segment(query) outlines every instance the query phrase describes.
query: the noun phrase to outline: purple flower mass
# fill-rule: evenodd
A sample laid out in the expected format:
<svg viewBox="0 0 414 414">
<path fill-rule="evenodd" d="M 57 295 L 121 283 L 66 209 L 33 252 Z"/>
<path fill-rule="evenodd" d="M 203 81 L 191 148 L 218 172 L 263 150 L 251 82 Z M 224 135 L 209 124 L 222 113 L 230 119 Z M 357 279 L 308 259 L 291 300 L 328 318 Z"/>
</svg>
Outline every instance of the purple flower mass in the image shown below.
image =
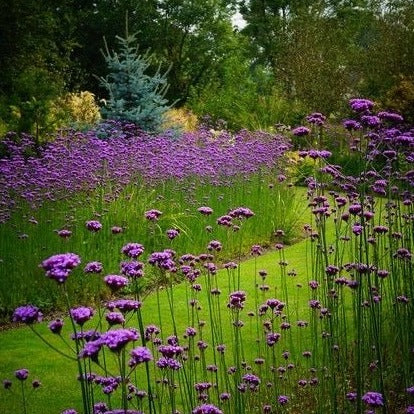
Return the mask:
<svg viewBox="0 0 414 414">
<path fill-rule="evenodd" d="M 305 136 L 309 134 L 310 133 L 310 129 L 306 127 L 302 126 L 300 126 L 292 130 L 292 134 L 296 136 Z"/>
<path fill-rule="evenodd" d="M 168 239 L 172 240 L 179 236 L 180 232 L 180 230 L 178 229 L 168 229 L 166 232 Z"/>
<path fill-rule="evenodd" d="M 163 214 L 161 211 L 154 209 L 150 210 L 145 212 L 145 218 L 150 221 L 158 221 L 159 217 Z"/>
<path fill-rule="evenodd" d="M 174 261 L 175 252 L 169 249 L 165 249 L 164 251 L 160 252 L 155 252 L 151 254 L 148 260 L 148 263 L 161 269 L 167 271 L 171 272 L 175 272 L 177 270 L 176 265 Z"/>
<path fill-rule="evenodd" d="M 373 391 L 368 392 L 362 396 L 362 401 L 371 407 L 379 407 L 384 405 L 383 397 L 381 393 Z"/>
<path fill-rule="evenodd" d="M 94 310 L 92 308 L 86 307 L 77 307 L 79 308 L 74 308 L 70 310 L 70 314 L 74 321 L 81 326 L 86 322 L 92 318 L 94 314 Z"/>
<path fill-rule="evenodd" d="M 357 98 L 353 99 L 352 98 L 349 102 L 350 108 L 356 112 L 366 112 L 372 109 L 374 105 L 375 104 L 371 101 L 367 99 Z"/>
<path fill-rule="evenodd" d="M 57 319 L 51 322 L 50 322 L 48 326 L 50 331 L 55 334 L 59 335 L 61 333 L 64 323 L 61 319 Z"/>
<path fill-rule="evenodd" d="M 278 403 L 283 406 L 284 405 L 286 405 L 289 401 L 289 397 L 284 395 L 280 395 L 278 398 Z"/>
<path fill-rule="evenodd" d="M 114 301 L 109 302 L 106 304 L 106 308 L 111 311 L 115 310 L 113 309 L 118 309 L 121 313 L 125 313 L 137 310 L 141 307 L 141 302 L 135 300 L 123 299 L 119 299 Z"/>
<path fill-rule="evenodd" d="M 40 266 L 46 271 L 46 276 L 57 281 L 59 283 L 64 283 L 72 270 L 80 264 L 80 258 L 76 254 L 70 253 L 65 253 L 52 256 L 48 259 L 44 260 Z"/>
<path fill-rule="evenodd" d="M 223 414 L 223 412 L 217 407 L 212 404 L 202 404 L 204 405 L 197 406 L 192 412 L 192 414 Z"/>
<path fill-rule="evenodd" d="M 213 213 L 213 209 L 207 206 L 202 206 L 197 209 L 199 213 L 200 212 L 203 215 L 207 216 L 212 214 Z"/>
<path fill-rule="evenodd" d="M 273 167 L 285 151 L 290 148 L 286 139 L 280 136 L 260 131 L 255 132 L 241 131 L 232 137 L 232 145 L 229 145 L 229 135 L 226 131 L 216 137 L 213 132 L 203 131 L 184 133 L 180 140 L 171 140 L 168 134 L 161 134 L 148 140 L 148 135 L 135 129 L 123 133 L 115 139 L 101 140 L 93 130 L 83 133 L 69 132 L 35 151 L 35 143 L 28 137 L 23 137 L 18 144 L 11 138 L 3 139 L 2 144 L 9 155 L 0 164 L 0 222 L 8 221 L 12 209 L 16 208 L 14 201 L 16 196 L 20 197 L 36 207 L 47 201 L 68 199 L 78 192 L 90 193 L 101 185 L 108 183 L 121 190 L 138 178 L 144 182 L 151 185 L 170 179 L 181 182 L 189 177 L 197 176 L 204 180 L 218 181 L 238 175 L 247 175 L 258 171 L 265 167 Z M 93 232 L 100 229 L 100 223 L 92 219 L 88 229 Z M 199 210 L 201 214 L 212 214 L 207 209 L 204 213 Z M 115 121 L 114 127 L 122 129 Z M 104 162 L 106 166 L 105 171 L 101 169 Z M 34 156 L 26 156 L 35 152 Z"/>
<path fill-rule="evenodd" d="M 87 229 L 92 232 L 97 232 L 101 230 L 102 229 L 102 225 L 99 221 L 95 220 L 90 220 L 92 221 L 87 221 L 85 224 Z"/>
<path fill-rule="evenodd" d="M 115 330 L 110 330 L 101 336 L 102 343 L 106 345 L 111 351 L 117 352 L 121 350 L 127 343 L 135 341 L 139 339 L 139 335 L 135 330 L 131 329 L 119 329 Z"/>
<path fill-rule="evenodd" d="M 126 276 L 132 278 L 139 278 L 143 276 L 144 274 L 143 267 L 144 269 L 144 263 L 136 261 L 130 261 L 126 262 L 121 262 L 121 273 Z"/>
<path fill-rule="evenodd" d="M 23 381 L 27 379 L 29 374 L 29 371 L 27 369 L 23 368 L 15 371 L 15 376 L 18 380 Z"/>
<path fill-rule="evenodd" d="M 227 306 L 231 309 L 237 309 L 235 310 L 243 309 L 245 300 L 246 300 L 246 293 L 243 291 L 237 291 L 232 293 L 231 293 L 229 297 L 229 301 Z"/>
<path fill-rule="evenodd" d="M 144 347 L 137 347 L 130 352 L 131 358 L 128 364 L 131 367 L 135 366 L 142 363 L 148 362 L 153 360 L 153 357 L 150 350 L 148 348 Z"/>
<path fill-rule="evenodd" d="M 122 247 L 121 252 L 127 256 L 135 259 L 139 257 L 144 251 L 144 246 L 138 243 L 128 243 L 128 244 Z"/>
<path fill-rule="evenodd" d="M 103 267 L 102 263 L 96 261 L 94 262 L 90 262 L 86 264 L 84 269 L 84 273 L 93 273 L 98 274 L 102 272 L 103 271 Z"/>
<path fill-rule="evenodd" d="M 129 282 L 127 278 L 123 276 L 119 275 L 108 275 L 104 277 L 104 280 L 106 284 L 111 290 L 115 291 L 121 289 L 126 286 L 127 286 Z"/>
<path fill-rule="evenodd" d="M 43 315 L 37 307 L 32 305 L 27 305 L 16 308 L 13 315 L 13 321 L 16 322 L 21 322 L 27 324 L 31 324 L 35 322 L 40 322 L 42 319 Z"/>
</svg>

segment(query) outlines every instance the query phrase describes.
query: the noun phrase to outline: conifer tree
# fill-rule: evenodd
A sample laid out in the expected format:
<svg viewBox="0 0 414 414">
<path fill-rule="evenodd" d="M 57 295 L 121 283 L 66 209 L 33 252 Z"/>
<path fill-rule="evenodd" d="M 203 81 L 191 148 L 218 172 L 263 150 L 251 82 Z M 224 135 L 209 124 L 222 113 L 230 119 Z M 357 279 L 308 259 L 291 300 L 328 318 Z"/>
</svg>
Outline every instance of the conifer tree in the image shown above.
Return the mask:
<svg viewBox="0 0 414 414">
<path fill-rule="evenodd" d="M 142 55 L 138 54 L 138 48 L 135 34 L 129 36 L 127 32 L 125 38 L 117 36 L 120 47 L 120 52 L 110 52 L 106 43 L 104 57 L 108 68 L 109 74 L 105 77 L 100 78 L 102 86 L 108 90 L 108 99 L 105 106 L 101 110 L 104 118 L 133 122 L 145 131 L 152 132 L 158 131 L 163 120 L 164 113 L 170 108 L 165 97 L 168 87 L 166 73 L 160 74 L 160 67 L 153 76 L 145 73 L 151 62 L 151 57 L 148 51 Z"/>
</svg>

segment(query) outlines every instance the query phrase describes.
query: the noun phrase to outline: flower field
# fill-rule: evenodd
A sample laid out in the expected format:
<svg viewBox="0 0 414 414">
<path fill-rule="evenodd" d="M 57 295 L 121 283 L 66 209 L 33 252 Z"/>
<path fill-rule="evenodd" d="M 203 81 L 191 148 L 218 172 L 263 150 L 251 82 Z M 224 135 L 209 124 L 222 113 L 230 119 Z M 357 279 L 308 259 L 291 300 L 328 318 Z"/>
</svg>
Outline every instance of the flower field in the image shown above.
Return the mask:
<svg viewBox="0 0 414 414">
<path fill-rule="evenodd" d="M 168 134 L 151 137 L 129 126 L 110 124 L 104 132 L 69 133 L 42 149 L 33 147 L 27 137 L 18 143 L 10 137 L 3 143 L 5 155 L 0 164 L 2 188 L 1 260 L 1 310 L 4 318 L 27 326 L 1 332 L 0 373 L 5 379 L 0 395 L 0 411 L 76 414 L 147 413 L 239 414 L 246 413 L 414 413 L 414 276 L 413 271 L 414 197 L 413 190 L 414 131 L 397 113 L 373 111 L 373 102 L 356 98 L 349 102 L 355 118 L 344 121 L 343 136 L 348 140 L 350 153 L 358 160 L 359 174 L 351 177 L 329 162 L 333 150 L 323 148 L 326 118 L 318 112 L 307 117 L 306 125 L 293 129 L 291 134 L 302 142 L 298 157 L 311 161 L 313 174 L 305 179 L 307 189 L 293 187 L 285 169 L 289 138 L 265 133 L 242 131 L 235 135 L 202 130 L 172 141 Z"/>
</svg>

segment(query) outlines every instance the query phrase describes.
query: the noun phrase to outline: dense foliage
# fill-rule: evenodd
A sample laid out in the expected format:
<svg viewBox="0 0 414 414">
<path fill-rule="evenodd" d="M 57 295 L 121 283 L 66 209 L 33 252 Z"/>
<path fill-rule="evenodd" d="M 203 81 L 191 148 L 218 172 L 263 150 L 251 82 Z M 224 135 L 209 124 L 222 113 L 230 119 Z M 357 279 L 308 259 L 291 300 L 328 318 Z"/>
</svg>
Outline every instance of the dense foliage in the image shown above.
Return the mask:
<svg viewBox="0 0 414 414">
<path fill-rule="evenodd" d="M 141 51 L 151 50 L 155 57 L 147 73 L 154 74 L 161 63 L 161 74 L 171 67 L 167 77 L 170 87 L 165 98 L 180 105 L 188 104 L 203 116 L 208 109 L 215 117 L 227 119 L 231 127 L 236 129 L 249 126 L 269 127 L 278 122 L 296 123 L 297 116 L 306 110 L 320 110 L 328 114 L 344 110 L 347 97 L 365 95 L 403 111 L 410 111 L 410 95 L 406 93 L 395 94 L 399 86 L 406 91 L 414 69 L 411 47 L 414 41 L 414 4 L 408 0 L 385 0 L 333 1 L 329 0 L 247 1 L 239 5 L 245 26 L 242 30 L 232 28 L 231 18 L 236 8 L 236 1 L 135 0 L 67 1 L 57 7 L 54 1 L 19 1 L 3 2 L 0 11 L 0 70 L 2 74 L 0 81 L 0 134 L 8 129 L 36 132 L 42 135 L 54 128 L 49 116 L 51 102 L 65 92 L 88 90 L 100 98 L 107 98 L 96 77 L 105 77 L 108 73 L 101 51 L 105 36 L 110 50 L 116 50 L 116 36 L 125 32 L 125 15 L 131 32 L 137 32 Z M 242 115 L 235 114 L 235 106 L 239 108 Z M 216 101 L 219 93 L 222 106 Z M 254 97 L 260 103 L 254 106 Z M 240 92 L 238 101 L 237 86 Z"/>
</svg>

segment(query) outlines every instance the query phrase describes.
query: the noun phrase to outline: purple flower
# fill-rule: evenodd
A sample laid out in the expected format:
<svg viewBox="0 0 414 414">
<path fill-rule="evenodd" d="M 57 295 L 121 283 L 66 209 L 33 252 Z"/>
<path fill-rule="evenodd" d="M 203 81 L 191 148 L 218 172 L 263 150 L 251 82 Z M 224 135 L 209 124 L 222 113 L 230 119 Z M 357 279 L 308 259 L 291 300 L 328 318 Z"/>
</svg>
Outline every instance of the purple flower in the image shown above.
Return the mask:
<svg viewBox="0 0 414 414">
<path fill-rule="evenodd" d="M 212 404 L 202 404 L 204 405 L 197 406 L 192 412 L 192 414 L 223 414 L 223 412 L 217 407 Z"/>
<path fill-rule="evenodd" d="M 246 383 L 247 384 L 252 385 L 255 387 L 259 386 L 259 385 L 261 382 L 260 378 L 253 374 L 246 374 L 242 377 L 242 381 Z"/>
<path fill-rule="evenodd" d="M 46 272 L 46 276 L 57 281 L 59 283 L 64 283 L 72 270 L 79 265 L 81 261 L 78 255 L 71 253 L 65 253 L 52 256 L 42 262 L 41 266 Z"/>
<path fill-rule="evenodd" d="M 32 305 L 27 305 L 16 308 L 13 314 L 13 321 L 16 322 L 21 322 L 27 324 L 31 324 L 35 322 L 40 322 L 42 319 L 43 315 L 37 307 Z"/>
<path fill-rule="evenodd" d="M 411 253 L 408 249 L 404 248 L 399 248 L 393 255 L 394 258 L 397 258 L 410 261 L 412 256 Z"/>
<path fill-rule="evenodd" d="M 66 229 L 62 229 L 57 232 L 58 236 L 62 238 L 69 238 L 72 234 L 72 232 L 71 231 Z"/>
<path fill-rule="evenodd" d="M 368 115 L 363 115 L 361 118 L 362 123 L 367 126 L 371 128 L 374 128 L 379 126 L 381 122 L 380 118 L 376 117 L 378 116 Z"/>
<path fill-rule="evenodd" d="M 180 230 L 178 229 L 168 229 L 166 232 L 168 239 L 172 240 L 176 238 L 180 234 Z"/>
<path fill-rule="evenodd" d="M 187 327 L 189 328 L 186 328 L 186 334 L 188 337 L 192 337 L 196 336 L 197 332 L 195 328 L 191 327 Z"/>
<path fill-rule="evenodd" d="M 369 391 L 362 396 L 362 401 L 371 407 L 379 407 L 384 405 L 383 397 L 381 393 L 373 391 Z"/>
<path fill-rule="evenodd" d="M 385 111 L 381 112 L 380 112 L 377 114 L 380 119 L 388 121 L 394 123 L 399 123 L 403 121 L 404 119 L 402 116 L 396 113 L 389 112 Z"/>
<path fill-rule="evenodd" d="M 231 227 L 233 223 L 232 222 L 232 217 L 229 215 L 222 215 L 224 216 L 220 216 L 217 220 L 217 224 L 221 226 L 227 227 Z"/>
<path fill-rule="evenodd" d="M 128 285 L 129 282 L 127 278 L 123 276 L 117 275 L 108 275 L 104 277 L 104 280 L 107 286 L 113 291 L 115 291 L 123 288 Z"/>
<path fill-rule="evenodd" d="M 97 402 L 99 403 L 95 403 L 93 407 L 93 414 L 104 414 L 109 410 L 107 404 L 103 402 Z"/>
<path fill-rule="evenodd" d="M 5 390 L 6 388 L 6 390 L 11 388 L 12 384 L 12 381 L 11 381 L 7 379 L 6 379 L 4 380 L 3 381 L 3 386 Z"/>
<path fill-rule="evenodd" d="M 151 210 L 145 212 L 145 218 L 150 221 L 156 222 L 159 218 L 163 213 L 160 211 L 155 209 L 151 209 Z"/>
<path fill-rule="evenodd" d="M 319 284 L 317 281 L 313 280 L 310 280 L 308 284 L 311 289 L 314 290 L 318 288 Z"/>
<path fill-rule="evenodd" d="M 123 232 L 123 228 L 121 227 L 115 226 L 114 225 L 111 229 L 112 234 L 119 234 Z"/>
<path fill-rule="evenodd" d="M 41 387 L 42 384 L 41 384 L 40 380 L 33 380 L 32 383 L 32 387 L 33 389 L 37 389 L 37 388 Z"/>
<path fill-rule="evenodd" d="M 209 382 L 200 382 L 202 383 L 198 383 L 194 384 L 194 386 L 195 390 L 199 392 L 203 392 L 211 388 L 212 386 L 213 385 Z"/>
<path fill-rule="evenodd" d="M 78 414 L 78 412 L 74 409 L 67 409 L 63 411 L 62 410 L 61 414 Z"/>
<path fill-rule="evenodd" d="M 183 347 L 176 345 L 162 345 L 158 347 L 158 351 L 165 357 L 171 358 L 173 357 L 177 357 L 177 356 L 182 354 L 184 350 L 183 351 Z"/>
<path fill-rule="evenodd" d="M 128 364 L 131 368 L 139 364 L 151 361 L 153 360 L 153 357 L 150 350 L 148 348 L 144 347 L 137 347 L 130 352 L 131 358 Z"/>
<path fill-rule="evenodd" d="M 221 401 L 228 401 L 230 398 L 230 394 L 226 392 L 222 393 L 221 393 L 219 397 Z"/>
<path fill-rule="evenodd" d="M 102 225 L 99 221 L 95 220 L 90 220 L 92 221 L 87 221 L 85 224 L 87 229 L 92 232 L 97 232 L 101 230 L 102 229 Z"/>
<path fill-rule="evenodd" d="M 51 322 L 50 322 L 48 326 L 50 331 L 55 334 L 60 334 L 62 330 L 64 324 L 63 320 L 59 319 L 57 319 Z"/>
<path fill-rule="evenodd" d="M 406 409 L 406 414 L 414 414 L 414 406 L 408 406 Z"/>
<path fill-rule="evenodd" d="M 106 304 L 106 308 L 111 311 L 115 309 L 115 308 L 120 310 L 120 312 L 125 313 L 139 309 L 142 305 L 141 302 L 135 300 L 123 299 L 119 299 L 114 301 L 109 302 Z"/>
<path fill-rule="evenodd" d="M 278 398 L 278 403 L 283 406 L 284 405 L 286 405 L 289 401 L 289 397 L 284 395 L 280 395 Z"/>
<path fill-rule="evenodd" d="M 94 310 L 92 308 L 86 307 L 77 307 L 79 308 L 74 308 L 70 310 L 70 314 L 74 321 L 81 326 L 86 322 L 92 318 L 94 314 Z"/>
<path fill-rule="evenodd" d="M 138 243 L 129 243 L 122 247 L 121 252 L 127 256 L 135 259 L 139 257 L 144 251 L 144 246 Z"/>
<path fill-rule="evenodd" d="M 334 276 L 335 275 L 339 272 L 339 268 L 337 266 L 333 265 L 328 265 L 325 269 L 326 274 L 330 276 Z"/>
<path fill-rule="evenodd" d="M 92 360 L 96 360 L 99 352 L 104 344 L 100 337 L 99 339 L 92 340 L 85 343 L 84 348 L 80 351 L 79 356 L 81 358 L 91 358 Z"/>
<path fill-rule="evenodd" d="M 279 341 L 281 337 L 280 333 L 277 333 L 271 332 L 266 335 L 266 342 L 269 347 L 271 347 L 274 345 Z"/>
<path fill-rule="evenodd" d="M 209 207 L 205 206 L 201 206 L 203 207 L 200 207 L 196 210 L 199 212 L 203 215 L 211 215 L 213 213 L 213 209 Z"/>
<path fill-rule="evenodd" d="M 230 217 L 240 219 L 247 219 L 254 216 L 254 214 L 249 208 L 243 207 L 238 207 L 238 208 L 231 210 L 228 214 Z"/>
<path fill-rule="evenodd" d="M 159 268 L 166 271 L 172 272 L 176 272 L 177 269 L 174 260 L 173 261 L 175 254 L 176 253 L 169 249 L 165 249 L 164 251 L 160 252 L 155 252 L 151 254 L 148 260 L 149 264 L 150 264 Z"/>
<path fill-rule="evenodd" d="M 148 342 L 150 340 L 152 336 L 157 335 L 161 332 L 159 328 L 155 325 L 148 325 L 145 330 L 145 338 Z"/>
<path fill-rule="evenodd" d="M 103 334 L 101 338 L 103 343 L 112 351 L 117 352 L 121 350 L 127 343 L 135 341 L 139 339 L 138 333 L 133 329 L 118 329 L 116 330 L 111 330 Z"/>
<path fill-rule="evenodd" d="M 267 404 L 265 405 L 263 405 L 263 414 L 270 414 L 272 411 L 272 406 Z"/>
<path fill-rule="evenodd" d="M 122 313 L 116 312 L 110 312 L 105 315 L 105 318 L 109 325 L 113 326 L 118 324 L 121 325 L 125 323 L 125 318 Z"/>
<path fill-rule="evenodd" d="M 351 402 L 355 402 L 357 398 L 357 393 L 355 392 L 350 392 L 346 394 L 346 399 Z"/>
<path fill-rule="evenodd" d="M 222 243 L 216 240 L 213 240 L 208 243 L 207 250 L 211 251 L 215 250 L 216 251 L 221 251 L 222 247 Z"/>
<path fill-rule="evenodd" d="M 316 112 L 307 116 L 306 119 L 309 123 L 320 126 L 323 125 L 326 118 L 324 115 L 318 112 Z"/>
<path fill-rule="evenodd" d="M 23 368 L 15 371 L 15 376 L 18 380 L 23 381 L 27 379 L 29 374 L 29 371 L 27 369 Z"/>
<path fill-rule="evenodd" d="M 127 262 L 121 262 L 121 273 L 126 276 L 128 277 L 135 278 L 139 278 L 143 277 L 144 273 L 143 271 L 144 265 L 144 263 L 136 261 L 129 261 Z"/>
<path fill-rule="evenodd" d="M 258 256 L 262 254 L 263 250 L 261 246 L 259 245 L 253 245 L 251 248 L 251 255 L 256 256 Z"/>
<path fill-rule="evenodd" d="M 344 120 L 343 123 L 344 128 L 348 130 L 358 130 L 362 127 L 360 123 L 352 119 L 347 119 L 349 120 Z"/>
<path fill-rule="evenodd" d="M 371 101 L 367 99 L 357 98 L 353 99 L 352 98 L 349 102 L 351 108 L 356 112 L 366 112 L 372 109 L 374 105 L 375 104 Z"/>
<path fill-rule="evenodd" d="M 246 295 L 244 291 L 236 291 L 232 293 L 231 293 L 229 297 L 229 301 L 227 306 L 231 309 L 243 309 L 245 300 L 246 300 Z"/>
<path fill-rule="evenodd" d="M 179 370 L 182 366 L 180 362 L 173 358 L 165 357 L 161 357 L 156 363 L 157 367 L 161 369 L 168 369 L 175 370 Z"/>
<path fill-rule="evenodd" d="M 90 262 L 85 265 L 84 269 L 84 273 L 91 273 L 98 274 L 102 272 L 103 271 L 103 267 L 102 263 L 95 261 L 94 262 Z"/>
<path fill-rule="evenodd" d="M 310 129 L 306 127 L 302 126 L 300 126 L 292 130 L 292 134 L 296 136 L 305 136 L 309 134 L 310 133 Z"/>
</svg>

